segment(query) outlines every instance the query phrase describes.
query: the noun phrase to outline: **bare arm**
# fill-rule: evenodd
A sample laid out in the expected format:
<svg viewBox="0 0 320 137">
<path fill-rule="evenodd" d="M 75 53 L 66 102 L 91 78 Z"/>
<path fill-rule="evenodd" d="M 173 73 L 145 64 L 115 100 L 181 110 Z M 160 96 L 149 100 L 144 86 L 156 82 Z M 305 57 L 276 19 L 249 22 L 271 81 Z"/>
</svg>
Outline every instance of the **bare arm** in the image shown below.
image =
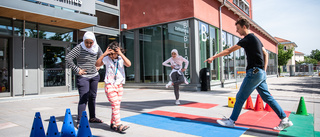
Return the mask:
<svg viewBox="0 0 320 137">
<path fill-rule="evenodd" d="M 104 57 L 108 55 L 111 51 L 111 49 L 107 48 L 107 49 L 97 60 L 95 65 L 96 67 L 100 67 L 104 64 L 102 60 L 103 60 Z"/>
<path fill-rule="evenodd" d="M 117 48 L 116 51 L 118 54 L 119 55 L 121 56 L 124 62 L 124 64 L 126 67 L 130 67 L 131 65 L 131 61 L 121 52 L 120 48 Z"/>
<path fill-rule="evenodd" d="M 267 71 L 268 59 L 268 54 L 265 48 L 263 46 L 262 48 L 264 59 L 264 70 Z"/>
<path fill-rule="evenodd" d="M 205 62 L 212 63 L 213 60 L 219 57 L 228 55 L 233 52 L 241 48 L 241 46 L 235 45 L 229 48 L 224 50 L 218 54 L 215 55 L 211 57 L 204 61 Z"/>
</svg>

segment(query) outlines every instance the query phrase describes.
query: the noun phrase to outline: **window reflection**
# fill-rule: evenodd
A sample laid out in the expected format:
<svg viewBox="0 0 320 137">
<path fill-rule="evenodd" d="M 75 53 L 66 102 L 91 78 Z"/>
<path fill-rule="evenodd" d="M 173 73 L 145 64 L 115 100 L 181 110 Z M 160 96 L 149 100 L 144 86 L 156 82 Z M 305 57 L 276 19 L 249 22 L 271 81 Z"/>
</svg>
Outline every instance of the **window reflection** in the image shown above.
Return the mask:
<svg viewBox="0 0 320 137">
<path fill-rule="evenodd" d="M 140 73 L 142 82 L 146 83 L 163 81 L 162 80 L 162 59 L 163 57 L 161 52 L 161 41 L 162 43 L 161 36 L 161 31 L 162 27 L 160 26 L 156 26 L 152 27 L 149 27 L 141 29 L 140 30 L 141 39 L 140 44 L 140 53 L 141 71 Z"/>
<path fill-rule="evenodd" d="M 46 44 L 44 44 L 43 47 L 43 55 L 44 81 L 44 87 L 61 86 L 65 86 L 65 48 L 63 47 L 54 47 L 50 45 Z"/>
<path fill-rule="evenodd" d="M 163 53 L 164 57 L 163 59 L 164 61 L 170 58 L 172 49 L 177 49 L 180 56 L 184 57 L 185 58 L 189 61 L 189 22 L 187 21 L 182 21 L 178 22 L 170 23 L 168 24 L 163 26 L 164 46 Z M 168 81 L 170 80 L 169 75 L 170 74 L 172 69 L 169 67 L 164 67 L 164 76 L 166 81 Z M 190 79 L 190 63 L 188 67 L 188 68 L 184 73 L 187 79 Z M 183 62 L 183 66 L 185 65 Z"/>
<path fill-rule="evenodd" d="M 42 39 L 54 40 L 61 41 L 71 42 L 75 42 L 74 38 L 74 34 L 73 31 L 75 30 L 65 28 L 57 27 L 46 25 L 39 25 L 39 38 Z"/>
<path fill-rule="evenodd" d="M 37 25 L 35 23 L 25 22 L 25 37 L 36 38 L 37 38 Z M 14 21 L 14 35 L 17 36 L 23 36 L 23 21 Z"/>
<path fill-rule="evenodd" d="M 12 35 L 12 33 L 11 20 L 9 19 L 4 18 L 0 18 L 0 35 Z"/>
</svg>

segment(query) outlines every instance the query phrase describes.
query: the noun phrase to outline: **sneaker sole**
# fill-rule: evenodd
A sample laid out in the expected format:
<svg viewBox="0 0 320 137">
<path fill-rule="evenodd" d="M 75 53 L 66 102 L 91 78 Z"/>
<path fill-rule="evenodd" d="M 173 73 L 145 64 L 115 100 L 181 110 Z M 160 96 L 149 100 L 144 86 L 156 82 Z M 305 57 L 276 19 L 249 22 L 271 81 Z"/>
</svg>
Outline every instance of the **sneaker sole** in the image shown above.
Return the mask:
<svg viewBox="0 0 320 137">
<path fill-rule="evenodd" d="M 289 123 L 287 126 L 282 129 L 277 129 L 277 127 L 273 128 L 274 130 L 281 131 L 289 127 L 293 126 L 293 124 L 290 120 Z"/>
<path fill-rule="evenodd" d="M 230 127 L 233 128 L 234 126 L 235 125 L 229 126 L 225 125 L 223 121 L 222 123 L 220 120 L 217 120 L 217 123 L 222 126 L 226 127 Z"/>
</svg>

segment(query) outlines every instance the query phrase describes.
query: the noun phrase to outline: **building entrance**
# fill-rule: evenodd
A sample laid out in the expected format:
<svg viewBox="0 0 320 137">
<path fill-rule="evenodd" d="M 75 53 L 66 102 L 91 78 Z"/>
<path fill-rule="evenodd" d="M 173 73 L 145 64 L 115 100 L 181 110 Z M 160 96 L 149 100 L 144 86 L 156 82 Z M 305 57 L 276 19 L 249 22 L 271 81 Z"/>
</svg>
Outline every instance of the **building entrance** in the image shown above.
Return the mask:
<svg viewBox="0 0 320 137">
<path fill-rule="evenodd" d="M 71 90 L 70 84 L 71 82 L 71 74 L 70 70 L 66 67 L 65 58 L 67 51 L 71 45 L 71 44 L 67 42 L 55 41 L 50 41 L 44 40 L 40 42 L 42 50 L 42 61 L 40 61 L 42 65 L 41 66 L 41 93 L 63 92 L 67 92 Z"/>
</svg>

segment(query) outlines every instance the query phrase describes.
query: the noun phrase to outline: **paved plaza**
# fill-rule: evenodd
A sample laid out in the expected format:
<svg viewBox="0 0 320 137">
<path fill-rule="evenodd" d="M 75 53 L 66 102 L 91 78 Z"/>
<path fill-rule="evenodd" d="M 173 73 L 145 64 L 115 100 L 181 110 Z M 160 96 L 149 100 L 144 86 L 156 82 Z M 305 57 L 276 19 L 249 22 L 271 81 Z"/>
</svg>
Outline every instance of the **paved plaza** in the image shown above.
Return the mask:
<svg viewBox="0 0 320 137">
<path fill-rule="evenodd" d="M 121 117 L 124 124 L 131 126 L 125 134 L 120 134 L 109 129 L 109 125 L 111 116 L 111 107 L 103 90 L 98 91 L 96 106 L 96 114 L 98 118 L 102 119 L 105 123 L 90 123 L 91 131 L 93 136 L 100 137 L 166 137 L 227 136 L 233 137 L 243 136 L 269 136 L 320 136 L 320 77 L 317 76 L 313 77 L 270 77 L 267 81 L 270 92 L 289 116 L 294 125 L 286 130 L 278 132 L 271 129 L 280 122 L 274 112 L 262 111 L 256 111 L 243 109 L 234 129 L 219 126 L 216 121 L 224 116 L 229 117 L 233 108 L 227 107 L 228 103 L 228 97 L 235 97 L 238 90 L 235 85 L 222 88 L 216 88 L 209 91 L 180 91 L 181 105 L 175 105 L 173 89 L 154 89 L 124 88 L 124 93 L 121 108 Z M 78 98 L 78 92 L 74 92 L 46 95 L 36 95 L 21 97 L 10 97 L 0 98 L 0 137 L 25 137 L 30 135 L 35 113 L 40 112 L 45 132 L 47 132 L 50 116 L 55 116 L 59 132 L 61 130 L 66 110 L 69 107 L 74 121 L 76 119 Z M 295 114 L 301 97 L 303 97 L 306 105 L 308 116 Z M 253 105 L 255 105 L 257 96 L 257 91 L 255 91 L 251 94 Z"/>
</svg>

